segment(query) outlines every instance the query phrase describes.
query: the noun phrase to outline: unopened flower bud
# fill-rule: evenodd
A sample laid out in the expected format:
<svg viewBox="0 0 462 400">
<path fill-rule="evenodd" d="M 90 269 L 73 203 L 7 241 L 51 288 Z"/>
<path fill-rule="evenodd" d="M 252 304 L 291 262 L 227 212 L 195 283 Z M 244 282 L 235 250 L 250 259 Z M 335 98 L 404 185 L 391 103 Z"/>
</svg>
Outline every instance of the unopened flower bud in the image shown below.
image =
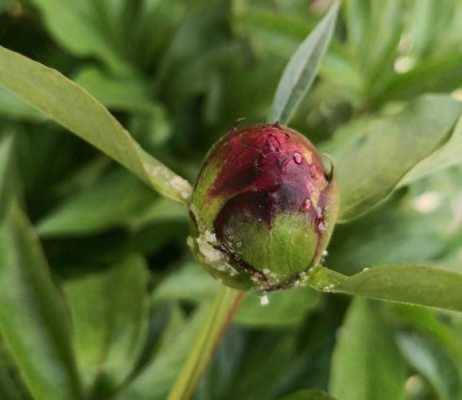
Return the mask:
<svg viewBox="0 0 462 400">
<path fill-rule="evenodd" d="M 203 166 L 194 189 L 190 209 L 193 230 L 189 243 L 195 255 L 210 273 L 227 285 L 243 289 L 254 287 L 262 292 L 305 285 L 310 267 L 318 265 L 330 239 L 336 220 L 339 201 L 332 168 L 327 172 L 317 150 L 309 140 L 298 132 L 278 124 L 266 124 L 239 130 L 234 129 L 219 141 L 212 149 Z"/>
</svg>

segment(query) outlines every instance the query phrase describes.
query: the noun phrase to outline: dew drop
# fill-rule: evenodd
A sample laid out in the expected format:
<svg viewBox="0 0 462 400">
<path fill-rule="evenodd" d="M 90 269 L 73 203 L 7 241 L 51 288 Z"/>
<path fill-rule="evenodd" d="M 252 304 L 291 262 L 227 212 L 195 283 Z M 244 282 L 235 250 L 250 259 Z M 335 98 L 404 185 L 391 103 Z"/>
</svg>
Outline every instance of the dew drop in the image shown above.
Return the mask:
<svg viewBox="0 0 462 400">
<path fill-rule="evenodd" d="M 269 299 L 267 295 L 264 295 L 260 297 L 260 305 L 265 306 L 269 304 Z"/>
<path fill-rule="evenodd" d="M 303 156 L 298 152 L 294 152 L 293 157 L 294 162 L 299 165 L 301 164 L 303 160 Z"/>
<path fill-rule="evenodd" d="M 307 198 L 304 200 L 303 207 L 305 210 L 309 210 L 311 207 L 311 202 L 309 198 Z"/>
<path fill-rule="evenodd" d="M 326 227 L 324 223 L 322 222 L 320 222 L 318 226 L 318 228 L 320 232 L 324 232 L 326 229 Z"/>
</svg>

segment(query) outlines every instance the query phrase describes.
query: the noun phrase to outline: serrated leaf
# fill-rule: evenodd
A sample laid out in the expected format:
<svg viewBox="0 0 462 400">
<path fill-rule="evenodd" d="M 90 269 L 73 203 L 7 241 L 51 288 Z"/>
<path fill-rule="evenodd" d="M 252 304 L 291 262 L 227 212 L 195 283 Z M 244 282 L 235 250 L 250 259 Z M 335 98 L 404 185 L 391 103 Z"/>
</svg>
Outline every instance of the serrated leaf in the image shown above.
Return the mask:
<svg viewBox="0 0 462 400">
<path fill-rule="evenodd" d="M 314 30 L 300 46 L 290 60 L 282 76 L 274 98 L 270 119 L 273 122 L 279 122 L 287 124 L 305 95 L 311 86 L 319 69 L 320 64 L 333 35 L 339 7 L 339 3 L 336 1 L 322 21 L 317 26 Z"/>
<path fill-rule="evenodd" d="M 303 390 L 286 396 L 282 398 L 279 399 L 281 400 L 335 400 L 334 398 L 327 394 L 327 393 L 316 390 Z"/>
<path fill-rule="evenodd" d="M 310 278 L 310 284 L 317 289 L 335 293 L 341 293 L 400 303 L 406 303 L 462 312 L 462 274 L 448 270 L 425 266 L 405 265 L 391 266 L 378 266 L 370 268 L 365 268 L 362 272 L 349 276 L 343 275 L 323 267 L 317 267 L 313 269 Z"/>
<path fill-rule="evenodd" d="M 163 195 L 179 202 L 185 202 L 190 195 L 191 187 L 189 183 L 175 174 L 163 164 L 151 156 L 138 145 L 130 135 L 106 109 L 90 95 L 58 72 L 0 46 L 0 84 L 10 90 L 57 122 L 94 146 L 124 166 Z"/>
<path fill-rule="evenodd" d="M 98 379 L 108 382 L 110 386 L 107 390 L 115 390 L 130 375 L 136 364 L 146 337 L 148 317 L 148 301 L 147 290 L 149 275 L 146 265 L 142 257 L 135 255 L 126 257 L 107 270 L 69 281 L 64 288 L 69 303 L 73 324 L 73 334 L 75 351 L 80 369 L 84 372 L 87 385 L 92 384 Z"/>
<path fill-rule="evenodd" d="M 365 299 L 356 299 L 351 305 L 340 333 L 333 356 L 331 369 L 330 392 L 341 400 L 400 400 L 405 398 L 404 386 L 405 382 L 405 366 L 402 358 L 393 340 L 393 336 L 376 310 Z"/>
<path fill-rule="evenodd" d="M 347 221 L 363 214 L 385 199 L 392 192 L 402 184 L 405 176 L 412 173 L 413 169 L 440 149 L 454 134 L 454 127 L 462 112 L 462 104 L 445 95 L 428 95 L 419 98 L 396 115 L 364 121 L 357 121 L 337 134 L 332 143 L 327 146 L 326 150 L 334 158 L 341 195 L 340 221 Z"/>
<path fill-rule="evenodd" d="M 31 227 L 18 207 L 12 206 L 0 227 L 0 332 L 5 342 L 5 346 L 11 354 L 29 390 L 36 400 L 81 400 L 83 395 L 72 349 L 69 321 L 69 316 L 61 294 L 53 283 L 38 241 Z"/>
</svg>

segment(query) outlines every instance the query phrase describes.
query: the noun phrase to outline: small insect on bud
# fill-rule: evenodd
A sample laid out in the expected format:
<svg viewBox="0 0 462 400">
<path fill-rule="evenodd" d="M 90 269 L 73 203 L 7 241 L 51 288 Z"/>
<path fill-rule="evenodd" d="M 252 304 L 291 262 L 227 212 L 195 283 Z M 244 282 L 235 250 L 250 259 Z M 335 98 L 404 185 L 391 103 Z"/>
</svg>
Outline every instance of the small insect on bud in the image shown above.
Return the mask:
<svg viewBox="0 0 462 400">
<path fill-rule="evenodd" d="M 279 124 L 266 124 L 239 130 L 233 129 L 213 147 L 206 159 L 196 183 L 190 206 L 190 212 L 193 230 L 188 242 L 197 258 L 211 274 L 228 286 L 242 289 L 255 288 L 263 292 L 304 285 L 308 277 L 307 271 L 318 264 L 327 246 L 335 225 L 339 201 L 332 168 L 327 172 L 317 150 L 306 137 L 295 131 Z"/>
</svg>

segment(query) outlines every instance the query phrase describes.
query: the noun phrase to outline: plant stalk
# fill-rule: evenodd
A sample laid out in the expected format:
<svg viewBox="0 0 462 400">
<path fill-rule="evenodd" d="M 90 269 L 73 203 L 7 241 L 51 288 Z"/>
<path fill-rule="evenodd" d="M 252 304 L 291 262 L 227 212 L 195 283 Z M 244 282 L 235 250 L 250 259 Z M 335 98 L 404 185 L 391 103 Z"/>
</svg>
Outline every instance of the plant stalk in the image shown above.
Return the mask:
<svg viewBox="0 0 462 400">
<path fill-rule="evenodd" d="M 241 291 L 236 290 L 223 286 L 218 293 L 214 301 L 211 305 L 208 317 L 200 331 L 196 339 L 191 352 L 182 369 L 169 395 L 168 400 L 187 400 L 191 398 L 202 375 L 205 370 L 227 327 L 238 310 L 245 293 Z"/>
</svg>

